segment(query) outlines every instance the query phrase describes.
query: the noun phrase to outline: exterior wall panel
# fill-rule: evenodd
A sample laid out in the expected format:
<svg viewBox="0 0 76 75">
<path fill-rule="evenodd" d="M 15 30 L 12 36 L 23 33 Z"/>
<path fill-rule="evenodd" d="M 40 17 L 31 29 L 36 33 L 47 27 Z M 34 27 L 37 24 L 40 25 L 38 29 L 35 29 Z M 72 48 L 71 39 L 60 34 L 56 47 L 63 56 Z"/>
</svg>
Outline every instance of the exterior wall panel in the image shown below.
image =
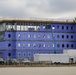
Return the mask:
<svg viewBox="0 0 76 75">
<path fill-rule="evenodd" d="M 0 53 L 2 53 L 2 57 L 5 58 L 24 58 L 33 59 L 33 55 L 36 54 L 56 54 L 54 53 L 58 54 L 62 54 L 64 49 L 76 49 L 76 24 L 69 24 L 71 23 L 67 24 L 69 23 L 65 24 L 65 23 L 60 24 L 56 23 L 58 24 L 54 23 L 56 24 L 49 24 L 50 26 L 52 25 L 52 28 L 47 27 L 43 25 L 40 26 L 38 30 L 32 29 L 32 32 L 31 29 L 28 29 L 28 31 L 4 31 L 4 38 L 2 42 L 0 42 Z M 9 57 L 9 52 L 12 55 L 10 56 Z"/>
</svg>

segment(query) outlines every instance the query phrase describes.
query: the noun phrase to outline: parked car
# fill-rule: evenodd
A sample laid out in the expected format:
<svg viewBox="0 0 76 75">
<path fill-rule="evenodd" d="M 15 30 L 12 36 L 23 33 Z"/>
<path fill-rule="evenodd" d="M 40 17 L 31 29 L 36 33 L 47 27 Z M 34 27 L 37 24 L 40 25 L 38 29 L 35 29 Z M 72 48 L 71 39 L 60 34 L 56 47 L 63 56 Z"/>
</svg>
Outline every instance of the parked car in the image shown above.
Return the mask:
<svg viewBox="0 0 76 75">
<path fill-rule="evenodd" d="M 13 58 L 11 60 L 10 58 L 10 63 L 13 64 L 19 64 L 19 61 L 17 59 Z"/>
<path fill-rule="evenodd" d="M 19 64 L 19 61 L 17 59 L 13 58 L 7 59 L 9 58 L 5 59 L 6 63 L 6 64 L 10 65 L 11 64 Z"/>
<path fill-rule="evenodd" d="M 29 64 L 30 62 L 31 61 L 26 58 L 24 58 L 24 60 L 23 58 L 21 62 L 24 64 Z"/>
<path fill-rule="evenodd" d="M 0 58 L 0 64 L 4 64 L 4 62 L 3 58 Z"/>
</svg>

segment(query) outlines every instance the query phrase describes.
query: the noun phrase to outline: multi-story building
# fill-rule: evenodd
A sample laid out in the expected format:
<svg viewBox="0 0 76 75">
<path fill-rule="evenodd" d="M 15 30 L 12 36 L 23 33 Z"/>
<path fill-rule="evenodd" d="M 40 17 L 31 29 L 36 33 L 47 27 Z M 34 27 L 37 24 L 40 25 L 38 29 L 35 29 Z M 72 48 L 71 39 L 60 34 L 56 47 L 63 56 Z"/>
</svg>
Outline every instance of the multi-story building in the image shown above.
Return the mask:
<svg viewBox="0 0 76 75">
<path fill-rule="evenodd" d="M 0 20 L 0 57 L 5 58 L 24 58 L 33 59 L 33 55 L 36 53 L 43 54 L 62 54 L 64 49 L 76 49 L 76 22 L 66 21 L 56 21 L 34 20 Z"/>
</svg>

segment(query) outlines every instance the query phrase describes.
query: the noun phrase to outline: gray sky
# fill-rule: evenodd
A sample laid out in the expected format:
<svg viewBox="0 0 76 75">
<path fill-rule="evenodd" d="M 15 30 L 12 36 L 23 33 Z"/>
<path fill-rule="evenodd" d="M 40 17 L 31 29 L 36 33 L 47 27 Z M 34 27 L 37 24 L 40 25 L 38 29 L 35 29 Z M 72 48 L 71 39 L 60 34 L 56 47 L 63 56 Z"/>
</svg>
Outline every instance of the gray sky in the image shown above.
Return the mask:
<svg viewBox="0 0 76 75">
<path fill-rule="evenodd" d="M 72 18 L 76 17 L 76 0 L 0 0 L 0 17 L 8 17 L 23 18 L 28 18 L 32 17 L 37 18 Z"/>
</svg>

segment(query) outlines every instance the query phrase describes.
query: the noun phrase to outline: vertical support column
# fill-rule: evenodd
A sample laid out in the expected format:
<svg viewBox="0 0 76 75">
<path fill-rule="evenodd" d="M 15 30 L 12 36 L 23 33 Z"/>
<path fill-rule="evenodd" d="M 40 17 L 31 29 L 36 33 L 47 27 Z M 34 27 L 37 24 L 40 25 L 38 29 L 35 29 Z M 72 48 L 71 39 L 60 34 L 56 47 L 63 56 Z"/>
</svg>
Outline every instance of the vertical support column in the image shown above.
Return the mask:
<svg viewBox="0 0 76 75">
<path fill-rule="evenodd" d="M 3 31 L 5 31 L 5 23 L 3 23 Z"/>
<path fill-rule="evenodd" d="M 15 31 L 17 31 L 17 25 L 18 24 L 14 23 L 15 27 Z"/>
<path fill-rule="evenodd" d="M 22 23 L 23 27 L 23 32 L 25 30 L 24 26 L 24 22 Z"/>
<path fill-rule="evenodd" d="M 4 23 L 5 25 L 5 32 L 7 30 L 6 23 Z"/>
<path fill-rule="evenodd" d="M 21 30 L 21 23 L 19 23 L 20 25 L 20 32 Z"/>
<path fill-rule="evenodd" d="M 54 52 L 56 55 L 56 46 L 54 34 L 52 27 L 53 27 L 51 24 L 51 27 L 52 37 L 54 45 L 53 48 L 54 48 Z"/>
</svg>

